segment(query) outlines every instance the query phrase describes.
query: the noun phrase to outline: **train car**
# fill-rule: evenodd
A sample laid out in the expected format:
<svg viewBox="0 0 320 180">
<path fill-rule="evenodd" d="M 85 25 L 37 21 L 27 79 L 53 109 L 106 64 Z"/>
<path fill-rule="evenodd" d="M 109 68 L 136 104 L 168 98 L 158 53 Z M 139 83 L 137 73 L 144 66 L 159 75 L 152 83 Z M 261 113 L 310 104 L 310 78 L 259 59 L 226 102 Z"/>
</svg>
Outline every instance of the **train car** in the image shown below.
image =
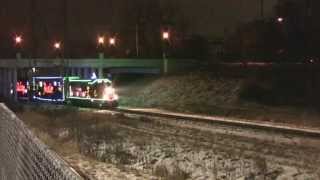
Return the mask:
<svg viewBox="0 0 320 180">
<path fill-rule="evenodd" d="M 44 76 L 40 77 L 32 77 L 32 88 L 30 88 L 30 83 L 27 81 L 20 81 L 17 83 L 16 90 L 18 95 L 18 99 L 25 100 L 31 99 L 33 101 L 39 102 L 62 103 L 84 106 L 107 107 L 116 107 L 118 104 L 118 96 L 109 79 L 81 79 L 78 77 L 47 77 Z"/>
<path fill-rule="evenodd" d="M 64 78 L 62 77 L 33 77 L 33 87 L 32 96 L 33 100 L 38 101 L 43 101 L 59 103 L 63 103 L 65 100 Z"/>
<path fill-rule="evenodd" d="M 116 107 L 118 104 L 118 96 L 114 89 L 112 85 L 112 82 L 108 79 L 81 79 L 78 77 L 68 77 L 66 78 L 65 79 L 65 88 L 67 88 L 66 94 L 65 98 L 67 103 L 69 103 L 79 105 L 83 105 L 87 106 L 88 105 L 92 106 L 105 107 Z"/>
</svg>

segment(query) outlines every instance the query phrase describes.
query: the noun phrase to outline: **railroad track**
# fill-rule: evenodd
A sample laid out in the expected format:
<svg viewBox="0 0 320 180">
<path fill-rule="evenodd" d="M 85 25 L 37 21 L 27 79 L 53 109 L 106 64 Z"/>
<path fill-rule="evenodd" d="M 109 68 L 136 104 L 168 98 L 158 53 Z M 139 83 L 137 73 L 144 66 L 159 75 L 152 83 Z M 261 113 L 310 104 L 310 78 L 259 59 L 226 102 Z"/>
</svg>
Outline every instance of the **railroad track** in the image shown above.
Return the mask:
<svg viewBox="0 0 320 180">
<path fill-rule="evenodd" d="M 284 124 L 260 122 L 253 122 L 228 118 L 217 117 L 211 116 L 198 115 L 169 112 L 157 110 L 147 109 L 136 109 L 130 108 L 120 107 L 112 109 L 102 110 L 103 112 L 112 113 L 119 113 L 137 115 L 151 117 L 163 118 L 181 120 L 185 120 L 189 121 L 196 122 L 206 123 L 214 125 L 220 125 L 232 127 L 236 127 L 245 129 L 249 129 L 269 131 L 275 133 L 282 133 L 307 137 L 320 138 L 320 130 L 312 129 L 308 128 L 304 128 L 289 126 Z M 46 107 L 55 108 L 60 109 L 64 107 L 64 105 L 53 105 L 47 104 Z M 90 111 L 95 110 L 99 111 L 98 109 L 92 108 L 83 108 L 83 107 L 79 110 Z M 35 106 L 32 104 L 26 104 L 28 105 Z"/>
<path fill-rule="evenodd" d="M 137 117 L 156 118 L 160 118 L 163 123 L 170 125 L 174 124 L 180 120 L 206 123 L 212 125 L 211 127 L 221 128 L 221 126 L 231 129 L 230 126 L 240 128 L 244 131 L 249 128 L 251 130 L 263 129 L 264 132 L 272 130 L 270 133 L 271 137 L 273 133 L 277 132 L 280 134 L 298 134 L 300 137 L 302 134 L 304 139 L 307 135 L 306 139 L 310 137 L 320 137 L 320 133 L 310 133 L 310 131 L 303 132 L 304 130 L 297 129 L 292 129 L 288 130 L 287 128 L 284 130 L 280 127 L 273 128 L 272 126 L 268 126 L 264 127 L 263 125 L 255 126 L 250 124 L 250 126 L 246 126 L 246 123 L 233 123 L 229 121 L 220 121 L 219 119 L 216 121 L 208 118 L 188 117 L 185 116 L 168 114 L 156 112 L 146 112 L 142 110 L 135 110 L 123 108 L 120 108 L 112 110 L 97 110 L 94 112 L 101 113 L 123 114 L 130 118 L 132 114 Z M 304 157 L 305 161 L 299 161 L 295 158 L 299 153 L 304 151 L 300 145 L 296 147 L 298 149 L 292 150 L 287 150 L 281 149 L 284 144 L 280 143 L 269 142 L 267 143 L 264 141 L 257 141 L 259 144 L 263 142 L 263 146 L 274 146 L 272 149 L 272 153 L 265 157 L 268 162 L 272 162 L 276 164 L 286 165 L 289 166 L 293 165 L 300 168 L 309 168 L 314 167 L 309 163 L 305 164 L 305 162 L 310 162 L 313 160 L 308 156 Z M 215 141 L 216 149 L 221 146 L 223 152 L 231 151 L 236 149 L 248 155 L 255 154 L 261 151 L 257 151 L 256 146 L 250 146 L 250 144 L 244 144 L 238 145 L 233 141 L 237 141 L 246 142 L 241 136 L 238 140 L 233 140 L 234 136 L 233 135 L 237 136 L 237 133 L 232 133 L 230 137 L 230 141 L 223 142 Z M 143 135 L 158 136 L 164 139 L 169 136 L 172 137 L 178 135 L 174 132 L 170 131 L 156 131 L 151 129 L 145 129 L 140 126 L 138 127 L 132 127 L 120 126 L 123 128 L 143 134 Z M 193 136 L 188 134 L 177 134 L 184 139 L 183 142 L 187 142 L 195 140 L 202 143 L 197 145 L 209 146 L 213 142 L 207 139 L 212 138 L 209 136 L 205 136 L 201 138 L 204 140 L 197 139 Z M 178 126 L 175 128 L 188 129 L 188 127 L 193 128 L 192 123 L 187 126 Z M 176 122 L 169 121 L 175 119 L 176 119 Z M 85 109 L 92 112 L 92 109 Z M 284 147 L 291 147 L 288 144 Z M 280 137 L 275 135 L 276 139 Z M 251 138 L 246 140 L 252 140 Z"/>
<path fill-rule="evenodd" d="M 164 118 L 177 119 L 182 119 L 191 121 L 208 123 L 213 124 L 223 125 L 237 127 L 254 129 L 261 130 L 276 132 L 286 133 L 290 134 L 299 135 L 310 137 L 320 137 L 320 130 L 309 129 L 305 128 L 291 127 L 283 125 L 279 125 L 274 123 L 273 124 L 269 123 L 264 123 L 252 122 L 237 120 L 230 119 L 218 117 L 205 116 L 176 113 L 155 112 L 146 110 L 136 109 L 120 108 L 116 108 L 118 109 L 110 110 L 111 111 L 116 111 L 114 112 L 133 114 L 149 116 Z"/>
</svg>

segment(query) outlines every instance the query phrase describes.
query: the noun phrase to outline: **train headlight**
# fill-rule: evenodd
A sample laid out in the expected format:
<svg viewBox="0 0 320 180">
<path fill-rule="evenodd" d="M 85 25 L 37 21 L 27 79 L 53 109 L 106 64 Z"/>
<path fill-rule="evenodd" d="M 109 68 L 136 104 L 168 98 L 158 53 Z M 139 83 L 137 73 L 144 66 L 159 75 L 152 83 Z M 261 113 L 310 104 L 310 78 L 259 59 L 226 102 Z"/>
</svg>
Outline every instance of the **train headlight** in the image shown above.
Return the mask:
<svg viewBox="0 0 320 180">
<path fill-rule="evenodd" d="M 115 90 L 114 88 L 110 87 L 106 87 L 104 91 L 104 95 L 110 95 L 114 94 Z"/>
<path fill-rule="evenodd" d="M 113 98 L 114 100 L 118 100 L 119 98 L 120 97 L 116 94 L 114 94 Z"/>
<path fill-rule="evenodd" d="M 104 90 L 103 99 L 108 100 L 116 100 L 118 99 L 118 95 L 115 93 L 115 89 L 112 87 L 106 87 Z"/>
</svg>

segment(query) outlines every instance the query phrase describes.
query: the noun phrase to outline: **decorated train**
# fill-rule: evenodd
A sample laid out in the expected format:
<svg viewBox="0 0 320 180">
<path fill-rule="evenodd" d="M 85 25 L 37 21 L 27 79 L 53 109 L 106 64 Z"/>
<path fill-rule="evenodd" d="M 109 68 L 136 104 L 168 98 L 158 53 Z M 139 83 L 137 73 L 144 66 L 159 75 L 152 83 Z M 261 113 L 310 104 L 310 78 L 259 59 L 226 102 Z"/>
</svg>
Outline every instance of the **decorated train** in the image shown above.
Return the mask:
<svg viewBox="0 0 320 180">
<path fill-rule="evenodd" d="M 27 80 L 22 80 L 18 81 L 16 85 L 17 99 L 20 101 L 50 102 L 51 103 L 64 103 L 69 104 L 89 106 L 108 107 L 116 107 L 118 104 L 118 96 L 113 86 L 111 81 L 108 79 L 80 79 L 80 77 L 55 77 L 33 77 L 31 83 Z"/>
</svg>

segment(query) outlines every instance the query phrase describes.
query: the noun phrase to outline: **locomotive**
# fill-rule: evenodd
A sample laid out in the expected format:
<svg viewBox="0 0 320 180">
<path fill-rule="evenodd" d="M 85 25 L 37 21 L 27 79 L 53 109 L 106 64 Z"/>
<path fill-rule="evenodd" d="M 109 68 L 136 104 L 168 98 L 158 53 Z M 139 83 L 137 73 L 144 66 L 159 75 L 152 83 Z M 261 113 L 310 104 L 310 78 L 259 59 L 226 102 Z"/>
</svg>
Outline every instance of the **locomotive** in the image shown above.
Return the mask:
<svg viewBox="0 0 320 180">
<path fill-rule="evenodd" d="M 49 77 L 38 76 L 32 78 L 32 82 L 25 80 L 18 81 L 16 85 L 17 99 L 21 101 L 33 101 L 40 102 L 61 103 L 77 105 L 104 107 L 116 107 L 118 104 L 118 100 L 119 98 L 113 86 L 112 87 L 112 82 L 108 79 L 82 79 L 76 76 L 72 77 L 53 77 L 55 76 Z"/>
</svg>

